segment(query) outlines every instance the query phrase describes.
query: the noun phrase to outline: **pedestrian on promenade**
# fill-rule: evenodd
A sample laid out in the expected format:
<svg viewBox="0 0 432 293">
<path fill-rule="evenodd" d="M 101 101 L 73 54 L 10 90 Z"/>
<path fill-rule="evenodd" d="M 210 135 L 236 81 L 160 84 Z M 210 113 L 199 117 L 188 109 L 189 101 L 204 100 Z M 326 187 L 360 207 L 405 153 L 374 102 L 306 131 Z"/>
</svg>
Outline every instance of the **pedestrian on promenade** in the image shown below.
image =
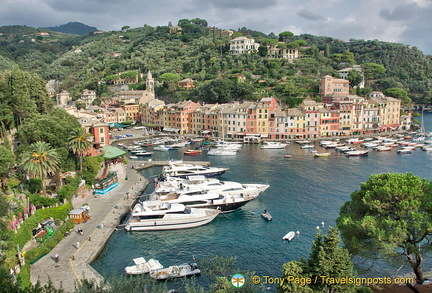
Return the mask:
<svg viewBox="0 0 432 293">
<path fill-rule="evenodd" d="M 55 254 L 54 257 L 55 262 L 58 263 L 59 261 L 59 254 Z"/>
<path fill-rule="evenodd" d="M 80 244 L 79 240 L 76 244 L 76 249 L 79 249 Z"/>
</svg>

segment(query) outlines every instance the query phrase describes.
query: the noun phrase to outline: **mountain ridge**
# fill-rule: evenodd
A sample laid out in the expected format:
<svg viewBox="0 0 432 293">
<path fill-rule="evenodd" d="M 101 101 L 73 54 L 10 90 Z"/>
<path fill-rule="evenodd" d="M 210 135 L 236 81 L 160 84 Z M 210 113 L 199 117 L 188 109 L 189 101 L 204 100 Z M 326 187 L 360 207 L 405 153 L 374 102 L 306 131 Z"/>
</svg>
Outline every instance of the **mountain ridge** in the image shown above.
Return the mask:
<svg viewBox="0 0 432 293">
<path fill-rule="evenodd" d="M 68 23 L 52 27 L 42 27 L 42 29 L 47 29 L 53 31 L 61 32 L 66 33 L 80 35 L 85 35 L 99 30 L 95 27 L 89 26 L 80 22 L 70 22 Z"/>
<path fill-rule="evenodd" d="M 9 63 L 0 65 L 0 70 L 4 70 L 11 64 L 18 64 L 21 69 L 37 73 L 46 80 L 55 79 L 62 81 L 61 88 L 76 93 L 84 89 L 101 89 L 98 85 L 106 77 L 132 70 L 144 73 L 151 71 L 154 77 L 158 78 L 166 73 L 175 74 L 174 78 L 190 78 L 196 81 L 197 89 L 218 78 L 230 79 L 234 76 L 244 75 L 247 86 L 253 87 L 256 94 L 261 93 L 292 99 L 309 96 L 318 96 L 318 79 L 327 74 L 338 77 L 337 70 L 347 67 L 343 58 L 352 56 L 353 64 L 376 63 L 385 67 L 387 71 L 375 80 L 373 90 L 383 90 L 396 87 L 406 90 L 413 99 L 430 100 L 432 95 L 432 56 L 426 55 L 417 48 L 398 43 L 392 43 L 375 40 L 369 41 L 352 39 L 348 43 L 335 38 L 304 34 L 296 36 L 292 34 L 285 35 L 290 45 L 302 39 L 307 45 L 301 48 L 303 57 L 292 61 L 284 59 L 271 59 L 260 53 L 255 54 L 233 55 L 230 51 L 230 40 L 238 36 L 252 37 L 260 44 L 279 42 L 276 35 L 268 35 L 242 27 L 230 37 L 215 29 L 184 20 L 181 32 L 173 32 L 169 26 L 146 26 L 122 30 L 80 35 L 49 31 L 48 35 L 40 35 L 45 30 L 22 26 L 0 27 L 0 56 Z M 167 81 L 157 88 L 157 94 L 179 100 L 197 98 L 200 92 L 192 91 L 172 90 L 174 86 Z M 136 88 L 146 87 L 139 83 Z M 242 88 L 247 92 L 251 90 Z"/>
</svg>

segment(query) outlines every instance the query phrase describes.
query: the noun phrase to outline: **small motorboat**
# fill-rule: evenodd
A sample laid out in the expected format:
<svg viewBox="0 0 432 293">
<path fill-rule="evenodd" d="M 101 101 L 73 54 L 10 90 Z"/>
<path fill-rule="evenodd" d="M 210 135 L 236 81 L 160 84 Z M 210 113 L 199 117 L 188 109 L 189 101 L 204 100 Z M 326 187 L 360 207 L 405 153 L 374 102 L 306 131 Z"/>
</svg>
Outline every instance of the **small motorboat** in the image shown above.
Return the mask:
<svg viewBox="0 0 432 293">
<path fill-rule="evenodd" d="M 293 156 L 289 154 L 283 156 L 286 158 L 292 158 Z"/>
<path fill-rule="evenodd" d="M 134 265 L 126 266 L 125 270 L 127 274 L 135 275 L 148 273 L 154 270 L 162 269 L 163 267 L 158 260 L 153 259 L 149 259 L 147 262 L 143 257 L 139 257 L 134 259 L 133 260 Z"/>
<path fill-rule="evenodd" d="M 185 155 L 198 155 L 200 151 L 201 150 L 191 150 L 189 149 L 185 151 L 184 154 Z"/>
<path fill-rule="evenodd" d="M 135 153 L 135 156 L 150 156 L 154 153 L 152 152 L 148 152 L 143 151 Z"/>
<path fill-rule="evenodd" d="M 263 212 L 265 213 L 261 213 L 261 217 L 262 217 L 268 221 L 271 221 L 272 220 L 272 216 L 267 212 Z"/>
<path fill-rule="evenodd" d="M 330 153 L 319 153 L 317 152 L 312 155 L 315 157 L 329 157 L 330 155 Z"/>
<path fill-rule="evenodd" d="M 283 238 L 283 240 L 287 240 L 290 241 L 295 237 L 296 233 L 294 231 L 290 231 L 290 232 L 286 234 Z"/>
<path fill-rule="evenodd" d="M 131 156 L 128 157 L 131 159 L 138 159 L 138 157 L 136 156 L 131 155 Z"/>
<path fill-rule="evenodd" d="M 199 269 L 197 264 L 192 262 L 191 263 L 187 263 L 179 265 L 170 266 L 170 267 L 151 271 L 150 273 L 150 277 L 159 280 L 163 280 L 175 278 L 179 278 L 188 276 L 199 275 L 200 273 L 200 269 Z"/>
</svg>

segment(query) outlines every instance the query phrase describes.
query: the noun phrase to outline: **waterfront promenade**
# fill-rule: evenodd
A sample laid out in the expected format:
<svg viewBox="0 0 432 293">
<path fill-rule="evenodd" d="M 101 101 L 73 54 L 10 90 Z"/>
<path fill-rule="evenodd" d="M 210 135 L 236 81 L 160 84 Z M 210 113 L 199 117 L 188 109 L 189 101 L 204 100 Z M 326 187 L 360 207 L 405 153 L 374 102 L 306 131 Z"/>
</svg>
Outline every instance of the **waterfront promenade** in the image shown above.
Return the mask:
<svg viewBox="0 0 432 293">
<path fill-rule="evenodd" d="M 59 242 L 57 246 L 48 254 L 43 257 L 31 266 L 31 281 L 34 285 L 38 280 L 43 285 L 47 284 L 50 279 L 56 289 L 61 287 L 67 292 L 75 292 L 76 285 L 85 278 L 89 280 L 101 281 L 103 277 L 89 265 L 104 247 L 107 241 L 116 228 L 122 216 L 129 211 L 136 199 L 149 182 L 144 178 L 135 170 L 127 168 L 124 164 L 120 163 L 110 166 L 110 170 L 118 172 L 119 186 L 105 195 L 95 197 L 91 195 L 76 200 L 74 208 L 80 208 L 84 202 L 89 205 L 91 209 L 90 211 L 91 219 L 84 223 L 75 225 L 74 231 Z M 59 263 L 54 261 L 54 254 L 59 254 Z M 83 236 L 76 232 L 79 227 L 84 231 Z M 129 197 L 125 194 L 129 192 Z"/>
</svg>

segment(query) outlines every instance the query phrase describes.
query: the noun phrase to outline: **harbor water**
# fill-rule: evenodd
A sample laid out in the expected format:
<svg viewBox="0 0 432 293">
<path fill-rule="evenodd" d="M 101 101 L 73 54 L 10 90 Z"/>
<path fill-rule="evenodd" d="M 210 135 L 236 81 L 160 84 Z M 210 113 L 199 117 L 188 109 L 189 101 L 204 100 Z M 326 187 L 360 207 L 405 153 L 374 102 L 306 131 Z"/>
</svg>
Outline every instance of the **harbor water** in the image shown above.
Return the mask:
<svg viewBox="0 0 432 293">
<path fill-rule="evenodd" d="M 350 194 L 354 191 L 373 174 L 389 172 L 412 173 L 423 178 L 432 179 L 432 153 L 418 149 L 410 154 L 399 154 L 394 150 L 387 152 L 377 152 L 372 149 L 367 157 L 348 157 L 332 149 L 330 157 L 313 157 L 311 149 L 300 149 L 298 144 L 292 143 L 284 149 L 260 149 L 260 145 L 244 145 L 236 156 L 207 156 L 205 151 L 196 156 L 186 156 L 184 160 L 211 161 L 211 166 L 222 166 L 231 168 L 219 179 L 236 181 L 244 183 L 267 183 L 271 186 L 259 197 L 238 210 L 219 216 L 209 224 L 196 228 L 172 231 L 142 232 L 128 232 L 121 230 L 115 232 L 98 258 L 93 264 L 94 268 L 104 275 L 113 275 L 124 274 L 124 269 L 135 257 L 154 258 L 166 266 L 202 259 L 209 256 L 237 257 L 236 266 L 243 270 L 253 271 L 260 276 L 280 277 L 284 263 L 308 257 L 318 226 L 326 233 L 329 226 L 334 226 L 341 206 L 350 199 Z M 411 272 L 406 266 L 397 272 L 403 261 L 394 264 L 376 263 L 369 271 L 363 272 L 359 266 L 360 274 L 366 276 L 391 276 Z M 152 160 L 183 159 L 183 149 L 166 152 L 157 152 L 152 156 Z M 161 172 L 161 168 L 154 168 L 141 171 L 150 182 Z M 432 113 L 424 113 L 424 122 L 426 131 L 432 131 Z M 282 237 L 290 231 L 297 231 L 301 232 L 291 242 L 283 241 Z M 260 215 L 265 208 L 273 216 L 272 221 L 266 221 Z M 424 270 L 432 270 L 431 256 L 425 256 Z M 315 142 L 315 149 L 319 152 L 325 151 Z M 285 158 L 284 154 L 291 154 L 293 158 Z M 151 185 L 147 192 L 153 191 Z M 151 152 L 153 147 L 146 147 Z"/>
</svg>

